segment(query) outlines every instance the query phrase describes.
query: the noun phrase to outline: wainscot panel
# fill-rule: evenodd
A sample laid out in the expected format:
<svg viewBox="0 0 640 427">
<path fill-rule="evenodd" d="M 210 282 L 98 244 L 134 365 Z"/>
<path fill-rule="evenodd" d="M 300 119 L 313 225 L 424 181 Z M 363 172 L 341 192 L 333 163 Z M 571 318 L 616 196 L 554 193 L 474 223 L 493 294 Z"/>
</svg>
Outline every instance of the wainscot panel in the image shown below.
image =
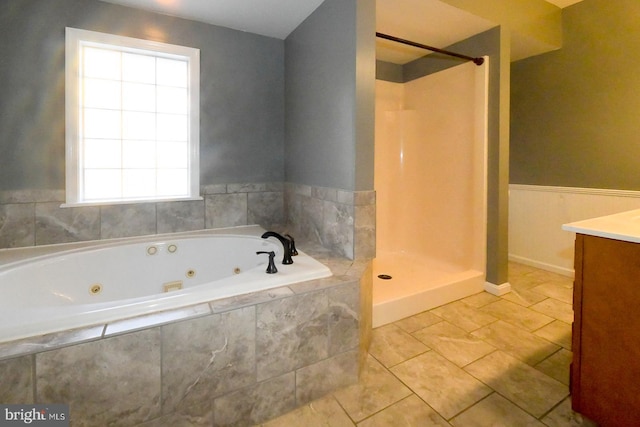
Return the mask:
<svg viewBox="0 0 640 427">
<path fill-rule="evenodd" d="M 511 184 L 509 202 L 509 259 L 518 262 L 568 276 L 573 276 L 574 242 L 575 234 L 561 229 L 563 224 L 640 208 L 640 192 L 636 191 L 525 185 Z"/>
</svg>

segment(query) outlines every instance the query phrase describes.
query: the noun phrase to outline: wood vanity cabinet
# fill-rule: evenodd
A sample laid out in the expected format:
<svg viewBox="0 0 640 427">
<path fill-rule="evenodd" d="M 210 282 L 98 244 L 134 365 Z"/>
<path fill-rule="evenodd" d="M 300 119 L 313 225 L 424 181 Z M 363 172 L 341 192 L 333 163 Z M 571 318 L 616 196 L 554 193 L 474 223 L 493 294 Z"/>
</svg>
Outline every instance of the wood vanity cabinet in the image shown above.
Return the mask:
<svg viewBox="0 0 640 427">
<path fill-rule="evenodd" d="M 577 234 L 575 245 L 575 282 L 573 299 L 574 319 L 572 338 L 573 361 L 571 368 L 571 393 L 573 410 L 582 414 L 596 422 L 602 427 L 615 426 L 640 426 L 640 243 L 635 243 L 581 234 Z"/>
</svg>

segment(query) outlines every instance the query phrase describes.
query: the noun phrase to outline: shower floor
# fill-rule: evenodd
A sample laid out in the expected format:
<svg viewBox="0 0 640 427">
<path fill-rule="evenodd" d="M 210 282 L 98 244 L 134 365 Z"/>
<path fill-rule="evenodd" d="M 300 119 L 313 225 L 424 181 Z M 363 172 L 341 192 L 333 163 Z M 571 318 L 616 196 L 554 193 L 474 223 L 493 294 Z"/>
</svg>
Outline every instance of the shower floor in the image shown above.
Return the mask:
<svg viewBox="0 0 640 427">
<path fill-rule="evenodd" d="M 445 263 L 429 258 L 402 253 L 386 252 L 379 253 L 373 262 L 373 327 L 384 325 L 421 312 L 474 294 L 484 290 L 484 273 L 476 270 L 466 269 Z M 393 277 L 389 280 L 382 279 L 377 275 L 387 275 Z"/>
</svg>

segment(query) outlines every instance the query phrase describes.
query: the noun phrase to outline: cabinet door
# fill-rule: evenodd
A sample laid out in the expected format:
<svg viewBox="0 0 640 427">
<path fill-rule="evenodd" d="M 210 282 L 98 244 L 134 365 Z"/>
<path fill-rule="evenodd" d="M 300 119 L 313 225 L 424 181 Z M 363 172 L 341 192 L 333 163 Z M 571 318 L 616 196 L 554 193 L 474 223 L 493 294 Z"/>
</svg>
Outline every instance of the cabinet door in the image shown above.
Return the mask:
<svg viewBox="0 0 640 427">
<path fill-rule="evenodd" d="M 640 426 L 640 244 L 590 236 L 579 236 L 576 242 L 576 287 L 574 297 L 574 309 L 576 313 L 574 328 L 575 355 L 573 377 L 575 392 L 573 396 L 575 409 L 604 426 Z"/>
</svg>

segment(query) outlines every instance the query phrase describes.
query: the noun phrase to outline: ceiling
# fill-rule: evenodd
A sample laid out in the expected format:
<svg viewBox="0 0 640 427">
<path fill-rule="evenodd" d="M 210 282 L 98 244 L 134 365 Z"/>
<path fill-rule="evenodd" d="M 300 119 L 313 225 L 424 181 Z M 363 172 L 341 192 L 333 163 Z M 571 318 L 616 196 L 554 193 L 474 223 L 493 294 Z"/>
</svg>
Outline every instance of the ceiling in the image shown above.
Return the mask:
<svg viewBox="0 0 640 427">
<path fill-rule="evenodd" d="M 572 5 L 581 1 L 583 0 L 546 0 L 546 1 L 555 5 L 561 8 L 563 8 Z"/>
<path fill-rule="evenodd" d="M 180 17 L 281 39 L 284 39 L 325 0 L 180 0 L 102 0 L 108 2 Z"/>
<path fill-rule="evenodd" d="M 437 0 L 376 0 L 376 31 L 435 47 L 442 48 L 483 32 L 496 26 L 493 22 L 486 20 Z M 425 55 L 430 52 L 421 49 L 377 38 L 376 49 L 376 58 L 388 62 L 403 64 Z"/>
<path fill-rule="evenodd" d="M 102 0 L 108 2 L 190 19 L 276 38 L 284 39 L 321 4 L 323 0 L 134 0 Z M 436 47 L 445 47 L 495 27 L 497 24 L 437 0 L 376 0 L 377 31 Z M 378 39 L 376 47 L 376 57 L 385 61 L 402 64 L 424 55 L 426 51 L 386 40 Z M 582 0 L 546 0 L 562 9 Z"/>
<path fill-rule="evenodd" d="M 476 35 L 495 27 L 498 24 L 457 8 L 439 0 L 376 0 L 376 31 L 435 47 L 442 48 Z M 422 49 L 415 48 L 390 41 L 377 39 L 376 48 L 376 59 L 399 64 L 404 64 L 430 53 Z M 527 56 L 529 52 L 536 51 L 535 47 L 518 44 L 512 46 L 512 57 L 520 59 Z M 577 3 L 583 0 L 545 0 L 561 8 Z M 518 53 L 517 49 L 524 50 Z"/>
</svg>

